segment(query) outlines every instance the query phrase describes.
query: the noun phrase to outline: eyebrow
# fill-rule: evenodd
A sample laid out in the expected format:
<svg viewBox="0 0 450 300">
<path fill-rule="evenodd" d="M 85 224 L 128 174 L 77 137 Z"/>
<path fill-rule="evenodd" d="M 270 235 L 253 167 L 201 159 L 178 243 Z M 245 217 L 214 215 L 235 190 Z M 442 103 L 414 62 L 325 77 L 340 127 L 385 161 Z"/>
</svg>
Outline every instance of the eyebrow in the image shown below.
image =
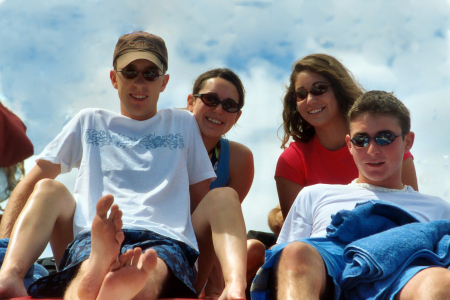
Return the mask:
<svg viewBox="0 0 450 300">
<path fill-rule="evenodd" d="M 323 84 L 330 85 L 329 83 L 321 81 L 317 81 L 313 83 L 312 86 L 312 87 L 318 84 Z M 307 89 L 303 86 L 301 86 L 297 88 L 297 90 L 301 88 Z"/>
<path fill-rule="evenodd" d="M 390 130 L 380 130 L 382 131 L 378 131 L 374 136 L 378 135 L 382 133 L 389 133 L 394 135 L 398 135 L 396 133 Z M 367 132 L 355 132 L 353 136 L 359 135 L 363 135 L 370 136 Z"/>
<path fill-rule="evenodd" d="M 226 98 L 222 100 L 220 98 L 217 93 L 212 92 L 209 92 L 205 93 L 201 93 L 203 94 L 207 94 L 216 96 L 216 97 L 220 99 L 218 100 L 224 101 L 226 100 L 230 100 L 234 101 L 239 104 L 239 101 L 231 98 Z"/>
</svg>

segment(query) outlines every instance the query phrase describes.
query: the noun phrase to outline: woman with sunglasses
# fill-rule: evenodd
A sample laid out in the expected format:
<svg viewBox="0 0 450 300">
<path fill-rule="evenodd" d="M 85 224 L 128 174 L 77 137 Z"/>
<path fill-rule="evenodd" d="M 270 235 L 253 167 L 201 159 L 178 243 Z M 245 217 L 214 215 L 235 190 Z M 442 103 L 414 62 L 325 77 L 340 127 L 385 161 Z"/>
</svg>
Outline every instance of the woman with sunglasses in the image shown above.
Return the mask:
<svg viewBox="0 0 450 300">
<path fill-rule="evenodd" d="M 350 73 L 338 60 L 331 56 L 323 54 L 311 54 L 296 62 L 290 77 L 289 85 L 283 101 L 283 120 L 284 134 L 281 148 L 285 149 L 278 160 L 275 177 L 279 199 L 283 216 L 286 217 L 294 200 L 303 187 L 319 183 L 336 184 L 347 184 L 357 177 L 358 171 L 346 145 L 345 139 L 348 129 L 346 114 L 356 99 L 363 93 L 363 89 Z M 408 152 L 404 157 L 402 176 L 403 183 L 409 185 L 418 191 L 417 180 L 412 155 Z M 376 138 L 376 143 L 387 144 L 385 140 L 390 138 L 385 136 Z M 286 145 L 291 137 L 294 141 L 286 149 Z M 361 145 L 366 143 L 361 141 Z"/>
<path fill-rule="evenodd" d="M 244 87 L 238 76 L 231 69 L 220 68 L 210 70 L 202 74 L 195 80 L 192 94 L 188 96 L 187 102 L 188 108 L 194 115 L 198 123 L 204 143 L 217 177 L 210 185 L 210 189 L 221 187 L 231 187 L 237 192 L 241 203 L 249 192 L 254 176 L 254 165 L 252 152 L 245 146 L 239 143 L 230 141 L 223 137 L 236 123 L 242 114 L 241 110 L 244 105 Z M 216 263 L 208 279 L 208 283 L 205 289 L 205 298 L 216 298 L 220 296 L 224 287 L 224 280 L 221 269 L 220 264 Z M 248 246 L 247 251 L 248 255 L 247 264 L 251 264 L 253 246 Z M 210 271 L 203 272 L 199 265 L 199 282 L 203 282 L 202 277 Z M 261 248 L 256 245 L 257 251 Z M 261 262 L 257 262 L 258 267 Z"/>
</svg>

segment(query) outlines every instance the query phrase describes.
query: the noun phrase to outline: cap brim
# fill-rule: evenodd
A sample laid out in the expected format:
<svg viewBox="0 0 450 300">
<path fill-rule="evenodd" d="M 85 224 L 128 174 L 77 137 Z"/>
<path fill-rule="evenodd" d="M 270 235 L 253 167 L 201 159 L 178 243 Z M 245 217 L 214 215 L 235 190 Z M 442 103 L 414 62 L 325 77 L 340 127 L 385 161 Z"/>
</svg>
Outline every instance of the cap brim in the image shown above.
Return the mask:
<svg viewBox="0 0 450 300">
<path fill-rule="evenodd" d="M 117 67 L 118 69 L 122 69 L 132 62 L 138 59 L 144 59 L 152 62 L 162 71 L 164 71 L 163 65 L 159 59 L 159 58 L 150 52 L 146 51 L 132 51 L 134 52 L 129 52 L 122 55 L 117 58 Z"/>
</svg>

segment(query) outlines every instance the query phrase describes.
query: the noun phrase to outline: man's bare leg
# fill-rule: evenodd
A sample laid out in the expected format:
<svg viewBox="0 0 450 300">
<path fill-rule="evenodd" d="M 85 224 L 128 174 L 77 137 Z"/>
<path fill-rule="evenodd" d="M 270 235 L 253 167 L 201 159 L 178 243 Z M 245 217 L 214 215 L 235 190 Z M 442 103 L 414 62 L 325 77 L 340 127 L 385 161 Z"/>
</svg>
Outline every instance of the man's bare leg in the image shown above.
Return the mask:
<svg viewBox="0 0 450 300">
<path fill-rule="evenodd" d="M 305 243 L 299 242 L 292 242 L 283 249 L 276 271 L 277 289 L 277 299 L 303 299 L 314 300 L 324 299 L 326 293 L 327 281 L 327 277 L 325 265 L 319 253 L 311 246 Z"/>
<path fill-rule="evenodd" d="M 240 203 L 237 193 L 232 188 L 218 188 L 209 192 L 197 207 L 192 216 L 192 221 L 197 238 L 201 254 L 199 258 L 199 275 L 195 287 L 198 293 L 202 290 L 214 263 L 216 254 L 222 268 L 225 282 L 225 288 L 219 299 L 245 299 L 246 279 L 247 251 L 246 246 L 246 231 Z"/>
<path fill-rule="evenodd" d="M 111 266 L 118 258 L 121 245 L 124 239 L 124 235 L 122 231 L 122 214 L 117 205 L 113 204 L 114 199 L 112 195 L 106 195 L 99 199 L 96 208 L 97 212 L 92 224 L 91 239 L 92 250 L 89 259 L 83 262 L 77 275 L 70 284 L 65 295 L 64 299 L 70 299 L 95 300 L 106 275 L 110 270 Z M 108 217 L 109 208 L 111 211 Z"/>
<path fill-rule="evenodd" d="M 24 296 L 28 296 L 23 283 L 23 279 L 26 273 L 43 252 L 48 242 L 50 241 L 55 259 L 58 265 L 68 244 L 73 240 L 73 217 L 75 209 L 75 201 L 70 193 L 64 185 L 56 181 L 49 179 L 43 179 L 36 184 L 35 188 L 15 224 L 12 232 L 10 241 L 0 273 L 0 299 Z"/>
<path fill-rule="evenodd" d="M 396 296 L 394 300 L 424 300 L 428 299 L 439 300 L 450 300 L 450 270 L 443 268 L 433 267 L 431 268 L 425 269 L 416 274 L 403 288 Z"/>
<path fill-rule="evenodd" d="M 142 256 L 142 248 L 136 248 L 128 251 L 120 256 L 119 261 L 112 265 L 112 269 L 106 276 L 103 282 L 102 286 L 98 295 L 97 300 L 108 300 L 112 299 L 123 300 L 127 300 L 131 299 L 143 289 L 151 273 L 155 269 L 157 262 L 157 255 L 155 251 L 151 249 L 147 250 Z"/>
</svg>

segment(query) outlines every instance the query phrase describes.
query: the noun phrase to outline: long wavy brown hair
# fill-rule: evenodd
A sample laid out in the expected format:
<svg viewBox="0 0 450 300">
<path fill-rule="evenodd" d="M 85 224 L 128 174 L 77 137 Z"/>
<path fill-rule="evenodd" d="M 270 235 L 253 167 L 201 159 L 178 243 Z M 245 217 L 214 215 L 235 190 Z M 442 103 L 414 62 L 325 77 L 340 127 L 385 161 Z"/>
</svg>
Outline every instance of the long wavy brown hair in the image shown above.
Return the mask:
<svg viewBox="0 0 450 300">
<path fill-rule="evenodd" d="M 343 116 L 346 118 L 349 110 L 356 99 L 363 94 L 363 88 L 354 78 L 350 71 L 345 68 L 342 63 L 335 58 L 325 54 L 311 54 L 299 60 L 294 64 L 292 72 L 290 76 L 290 82 L 283 100 L 283 123 L 284 133 L 281 148 L 284 149 L 291 136 L 294 141 L 307 142 L 315 135 L 315 128 L 303 119 L 297 109 L 295 90 L 295 82 L 299 73 L 303 71 L 308 71 L 319 74 L 328 79 L 331 85 Z"/>
</svg>

